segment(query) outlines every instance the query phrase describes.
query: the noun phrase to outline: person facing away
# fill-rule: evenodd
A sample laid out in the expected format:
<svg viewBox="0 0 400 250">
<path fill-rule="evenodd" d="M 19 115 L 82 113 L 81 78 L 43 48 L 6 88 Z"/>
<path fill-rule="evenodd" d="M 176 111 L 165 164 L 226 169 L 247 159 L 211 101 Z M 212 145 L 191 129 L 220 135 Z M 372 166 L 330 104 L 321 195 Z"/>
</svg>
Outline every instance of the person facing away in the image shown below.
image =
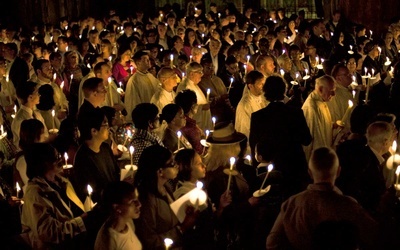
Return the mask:
<svg viewBox="0 0 400 250">
<path fill-rule="evenodd" d="M 356 226 L 359 233 L 359 246 L 363 249 L 374 249 L 377 237 L 377 224 L 357 202 L 354 198 L 348 196 L 344 196 L 340 190 L 335 186 L 335 181 L 340 173 L 339 161 L 335 151 L 327 147 L 322 147 L 314 150 L 310 158 L 309 165 L 309 173 L 313 180 L 313 184 L 309 185 L 306 190 L 291 197 L 282 204 L 280 212 L 267 238 L 266 245 L 266 249 L 285 249 L 289 248 L 300 249 L 311 249 L 313 234 L 318 226 L 326 221 L 347 221 Z"/>
</svg>

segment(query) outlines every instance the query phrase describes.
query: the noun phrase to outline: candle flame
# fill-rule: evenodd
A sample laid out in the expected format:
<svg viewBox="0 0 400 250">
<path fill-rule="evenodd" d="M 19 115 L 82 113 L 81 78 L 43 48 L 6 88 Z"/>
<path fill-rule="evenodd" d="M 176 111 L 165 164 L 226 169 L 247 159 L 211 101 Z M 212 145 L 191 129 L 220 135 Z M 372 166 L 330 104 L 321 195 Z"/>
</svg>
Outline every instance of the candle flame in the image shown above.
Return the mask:
<svg viewBox="0 0 400 250">
<path fill-rule="evenodd" d="M 210 131 L 208 130 L 205 131 L 206 135 L 206 140 L 208 138 Z"/>
<path fill-rule="evenodd" d="M 352 93 L 353 98 L 355 98 L 356 92 L 357 91 L 353 90 Z"/>
<path fill-rule="evenodd" d="M 398 175 L 400 174 L 400 165 L 399 165 L 396 170 L 395 174 Z"/>
<path fill-rule="evenodd" d="M 268 167 L 268 172 L 271 172 L 273 169 L 273 164 L 269 164 Z"/>
<path fill-rule="evenodd" d="M 251 159 L 251 156 L 250 155 L 246 155 L 245 159 L 246 158 L 250 163 Z"/>
<path fill-rule="evenodd" d="M 73 79 L 73 74 L 71 74 L 70 76 L 71 82 Z"/>
<path fill-rule="evenodd" d="M 110 84 L 112 80 L 111 77 L 108 77 L 108 83 Z"/>
<path fill-rule="evenodd" d="M 165 238 L 164 241 L 164 243 L 167 248 L 173 244 L 173 240 L 169 238 Z"/>
<path fill-rule="evenodd" d="M 64 87 L 64 81 L 62 81 L 61 85 L 60 83 L 60 88 L 63 89 Z"/>
<path fill-rule="evenodd" d="M 55 115 L 55 110 L 53 109 L 51 113 L 53 118 Z"/>
<path fill-rule="evenodd" d="M 68 157 L 68 155 L 66 151 L 64 154 L 64 158 L 67 163 Z"/>
<path fill-rule="evenodd" d="M 130 137 L 132 136 L 132 134 L 131 130 L 127 130 L 127 136 Z"/>
<path fill-rule="evenodd" d="M 234 81 L 233 77 L 231 77 L 230 82 L 233 83 L 233 79 Z"/>
<path fill-rule="evenodd" d="M 395 153 L 397 149 L 397 143 L 395 139 L 392 144 L 392 149 L 393 153 Z"/>
<path fill-rule="evenodd" d="M 306 76 L 308 73 L 308 69 L 305 69 Z"/>
<path fill-rule="evenodd" d="M 196 186 L 198 189 L 202 189 L 203 187 L 203 183 L 199 181 L 197 181 Z"/>
<path fill-rule="evenodd" d="M 231 157 L 230 160 L 231 167 L 234 165 L 235 161 L 235 157 Z"/>
<path fill-rule="evenodd" d="M 280 72 L 282 76 L 285 74 L 284 70 L 282 69 L 280 69 Z"/>
<path fill-rule="evenodd" d="M 53 76 L 53 80 L 56 80 L 56 73 L 54 73 Z"/>
<path fill-rule="evenodd" d="M 20 186 L 18 182 L 16 182 L 16 186 L 17 194 L 20 190 L 21 192 L 21 190 Z"/>
<path fill-rule="evenodd" d="M 350 50 L 352 50 L 352 45 L 350 45 Z"/>
<path fill-rule="evenodd" d="M 216 122 L 216 118 L 214 117 L 212 117 L 212 122 L 215 123 Z"/>
<path fill-rule="evenodd" d="M 90 196 L 93 191 L 92 187 L 88 184 L 87 187 L 88 195 Z"/>
<path fill-rule="evenodd" d="M 207 94 L 210 94 L 211 91 L 208 87 L 207 92 Z"/>
<path fill-rule="evenodd" d="M 130 154 L 133 155 L 134 151 L 134 147 L 131 145 L 129 148 Z"/>
<path fill-rule="evenodd" d="M 179 131 L 178 130 L 177 135 L 180 140 L 181 135 L 182 135 L 181 131 Z"/>
<path fill-rule="evenodd" d="M 353 103 L 350 99 L 348 102 L 349 108 L 352 108 L 353 107 Z"/>
<path fill-rule="evenodd" d="M 170 60 L 173 61 L 174 57 L 174 55 L 172 53 L 170 56 Z"/>
</svg>

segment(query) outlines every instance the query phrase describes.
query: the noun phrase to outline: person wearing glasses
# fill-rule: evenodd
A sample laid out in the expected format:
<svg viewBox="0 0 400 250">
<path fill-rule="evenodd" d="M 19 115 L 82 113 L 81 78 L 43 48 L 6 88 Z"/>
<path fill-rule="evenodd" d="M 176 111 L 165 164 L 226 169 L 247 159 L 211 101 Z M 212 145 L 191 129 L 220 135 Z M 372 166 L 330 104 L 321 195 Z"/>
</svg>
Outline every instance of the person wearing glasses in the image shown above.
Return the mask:
<svg viewBox="0 0 400 250">
<path fill-rule="evenodd" d="M 44 143 L 34 143 L 25 149 L 25 157 L 27 165 L 27 175 L 30 180 L 28 184 L 23 198 L 24 202 L 21 220 L 22 224 L 30 229 L 28 232 L 28 242 L 32 249 L 47 249 L 51 248 L 64 249 L 72 249 L 78 246 L 79 239 L 75 237 L 86 231 L 85 220 L 88 216 L 85 212 L 83 204 L 75 193 L 74 188 L 68 180 L 60 175 L 64 162 L 62 156 L 50 144 Z"/>
<path fill-rule="evenodd" d="M 151 99 L 150 102 L 155 104 L 157 107 L 159 111 L 160 114 L 162 110 L 167 104 L 174 103 L 174 101 L 176 94 L 174 90 L 178 83 L 178 77 L 174 69 L 173 69 L 169 67 L 164 67 L 162 68 L 161 68 L 157 75 L 157 76 L 161 83 L 161 87 L 159 87 Z"/>
<path fill-rule="evenodd" d="M 178 167 L 173 158 L 172 153 L 168 149 L 158 145 L 153 145 L 143 150 L 138 163 L 138 170 L 136 175 L 134 185 L 137 187 L 140 194 L 139 200 L 142 205 L 140 217 L 135 222 L 138 237 L 142 244 L 144 249 L 164 249 L 164 239 L 169 238 L 173 240 L 172 249 L 180 249 L 182 246 L 182 234 L 193 227 L 196 218 L 198 214 L 192 207 L 188 207 L 184 220 L 180 223 L 177 217 L 169 205 L 175 201 L 170 181 L 177 177 L 178 171 Z"/>
</svg>

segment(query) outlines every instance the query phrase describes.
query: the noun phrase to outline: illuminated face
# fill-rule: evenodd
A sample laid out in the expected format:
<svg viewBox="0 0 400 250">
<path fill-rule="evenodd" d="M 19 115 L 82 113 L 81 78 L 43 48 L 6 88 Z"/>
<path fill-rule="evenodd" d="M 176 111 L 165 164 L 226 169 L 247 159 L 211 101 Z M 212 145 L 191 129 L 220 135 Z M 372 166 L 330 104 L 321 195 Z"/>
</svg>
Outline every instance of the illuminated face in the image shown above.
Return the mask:
<svg viewBox="0 0 400 250">
<path fill-rule="evenodd" d="M 265 79 L 263 76 L 263 78 L 256 80 L 257 81 L 253 84 L 249 84 L 249 89 L 252 94 L 256 96 L 259 96 L 263 94 L 263 87 L 265 83 Z"/>
<path fill-rule="evenodd" d="M 273 74 L 275 69 L 275 65 L 273 59 L 269 58 L 266 61 L 266 62 L 264 66 L 264 70 L 267 76 L 268 75 L 269 75 Z"/>
<path fill-rule="evenodd" d="M 356 70 L 357 66 L 355 58 L 350 58 L 347 63 L 347 68 L 348 68 L 350 72 L 354 73 Z"/>
<path fill-rule="evenodd" d="M 136 189 L 133 193 L 131 193 L 128 197 L 124 198 L 121 204 L 118 204 L 118 209 L 119 207 L 120 212 L 119 216 L 123 217 L 127 219 L 138 219 L 140 215 L 140 212 L 141 204 L 138 198 L 138 193 Z"/>
<path fill-rule="evenodd" d="M 202 159 L 199 154 L 196 153 L 193 160 L 191 167 L 192 168 L 191 175 L 192 178 L 197 180 L 200 179 L 204 178 L 206 174 L 206 167 L 205 165 L 202 161 Z"/>
<path fill-rule="evenodd" d="M 336 88 L 334 84 L 335 83 L 326 83 L 326 85 L 324 86 L 320 86 L 318 89 L 318 94 L 320 95 L 324 102 L 327 102 L 331 100 L 334 95 L 335 97 L 335 92 Z"/>
<path fill-rule="evenodd" d="M 186 124 L 186 118 L 182 109 L 180 109 L 177 113 L 173 120 L 170 122 L 174 122 L 173 123 L 176 127 L 181 128 L 185 126 Z"/>
</svg>

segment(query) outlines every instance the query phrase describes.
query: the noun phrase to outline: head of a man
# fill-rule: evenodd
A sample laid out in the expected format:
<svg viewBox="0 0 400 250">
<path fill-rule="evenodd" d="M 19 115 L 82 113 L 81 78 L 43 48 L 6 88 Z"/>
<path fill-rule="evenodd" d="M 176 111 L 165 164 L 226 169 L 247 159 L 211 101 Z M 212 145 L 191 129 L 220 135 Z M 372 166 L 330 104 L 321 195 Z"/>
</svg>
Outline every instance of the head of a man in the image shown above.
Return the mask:
<svg viewBox="0 0 400 250">
<path fill-rule="evenodd" d="M 336 87 L 335 86 L 335 81 L 331 76 L 325 75 L 324 76 L 317 78 L 316 81 L 315 90 L 317 94 L 321 97 L 324 102 L 327 102 L 331 100 L 333 96 L 335 96 Z"/>
<path fill-rule="evenodd" d="M 333 149 L 326 147 L 322 147 L 314 150 L 310 158 L 308 166 L 308 170 L 311 177 L 314 183 L 329 183 L 334 184 L 335 180 L 340 174 L 340 169 L 338 157 Z"/>
</svg>

